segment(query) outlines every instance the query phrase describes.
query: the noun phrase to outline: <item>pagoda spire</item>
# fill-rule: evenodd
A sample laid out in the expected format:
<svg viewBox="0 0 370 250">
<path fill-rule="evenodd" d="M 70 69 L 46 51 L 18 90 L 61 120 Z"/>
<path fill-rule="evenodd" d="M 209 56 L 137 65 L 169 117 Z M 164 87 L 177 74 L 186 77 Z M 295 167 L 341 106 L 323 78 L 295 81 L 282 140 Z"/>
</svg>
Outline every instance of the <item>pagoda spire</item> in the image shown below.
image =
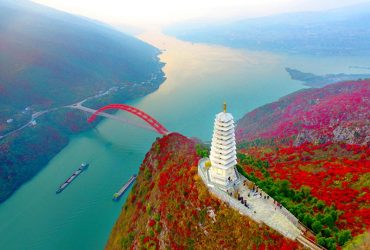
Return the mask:
<svg viewBox="0 0 370 250">
<path fill-rule="evenodd" d="M 226 113 L 227 111 L 227 105 L 225 101 L 223 104 L 223 112 Z"/>
</svg>

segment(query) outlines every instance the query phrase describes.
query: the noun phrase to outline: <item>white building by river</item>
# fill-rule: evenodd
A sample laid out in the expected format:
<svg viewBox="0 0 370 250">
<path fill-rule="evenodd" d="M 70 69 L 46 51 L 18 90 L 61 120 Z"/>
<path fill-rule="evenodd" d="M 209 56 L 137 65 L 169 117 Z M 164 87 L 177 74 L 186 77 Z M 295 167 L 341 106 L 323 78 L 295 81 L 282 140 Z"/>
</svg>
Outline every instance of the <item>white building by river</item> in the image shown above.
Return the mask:
<svg viewBox="0 0 370 250">
<path fill-rule="evenodd" d="M 313 250 L 322 250 L 319 246 L 306 237 L 302 232 L 306 230 L 293 215 L 280 204 L 253 183 L 238 173 L 236 168 L 237 160 L 236 153 L 235 132 L 233 116 L 226 111 L 226 104 L 224 104 L 223 112 L 217 114 L 215 119 L 210 154 L 210 158 L 203 158 L 199 161 L 198 168 L 198 173 L 204 183 L 208 187 L 209 192 L 243 215 L 247 216 L 258 223 L 263 223 L 290 239 L 299 241 L 304 246 Z M 253 186 L 252 189 L 247 186 Z"/>
<path fill-rule="evenodd" d="M 201 159 L 199 163 L 199 168 L 198 168 L 202 175 L 206 176 L 206 185 L 210 187 L 219 189 L 221 191 L 229 193 L 234 193 L 235 189 L 241 181 L 241 178 L 235 167 L 237 161 L 236 152 L 235 133 L 234 120 L 232 114 L 227 112 L 226 102 L 224 104 L 223 111 L 217 114 L 215 118 L 214 125 L 213 135 L 211 144 L 210 157 Z"/>
<path fill-rule="evenodd" d="M 227 114 L 226 103 L 224 103 L 223 112 L 218 113 L 215 118 L 212 142 L 211 146 L 210 157 L 210 165 L 208 170 L 210 181 L 216 185 L 221 189 L 226 191 L 232 188 L 238 180 L 238 176 L 236 171 L 235 166 L 237 162 L 236 153 L 236 146 L 235 139 L 234 122 L 232 114 L 228 113 Z"/>
</svg>

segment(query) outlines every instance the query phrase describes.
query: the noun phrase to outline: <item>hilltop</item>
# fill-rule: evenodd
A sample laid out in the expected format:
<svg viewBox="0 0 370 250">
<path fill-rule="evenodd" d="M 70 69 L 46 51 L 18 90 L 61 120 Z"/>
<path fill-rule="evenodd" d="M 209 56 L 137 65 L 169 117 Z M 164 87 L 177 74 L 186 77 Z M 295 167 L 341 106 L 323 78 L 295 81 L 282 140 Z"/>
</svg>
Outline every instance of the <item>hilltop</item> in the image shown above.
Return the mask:
<svg viewBox="0 0 370 250">
<path fill-rule="evenodd" d="M 179 134 L 174 133 L 154 141 L 141 166 L 137 180 L 122 210 L 121 214 L 114 227 L 105 249 L 167 249 L 209 249 L 214 248 L 237 249 L 290 249 L 290 247 L 300 248 L 296 243 L 292 242 L 265 226 L 260 225 L 230 208 L 225 204 L 220 202 L 210 194 L 197 173 L 197 163 L 200 158 L 196 152 L 196 142 L 189 139 Z"/>
<path fill-rule="evenodd" d="M 187 41 L 218 44 L 230 47 L 245 48 L 255 50 L 264 50 L 289 53 L 293 54 L 324 55 L 369 55 L 370 51 L 370 45 L 366 41 L 370 34 L 370 3 L 363 3 L 357 5 L 344 7 L 336 9 L 311 12 L 286 13 L 264 17 L 250 18 L 232 21 L 216 22 L 192 21 L 187 21 L 170 26 L 165 29 L 166 33 Z"/>
</svg>

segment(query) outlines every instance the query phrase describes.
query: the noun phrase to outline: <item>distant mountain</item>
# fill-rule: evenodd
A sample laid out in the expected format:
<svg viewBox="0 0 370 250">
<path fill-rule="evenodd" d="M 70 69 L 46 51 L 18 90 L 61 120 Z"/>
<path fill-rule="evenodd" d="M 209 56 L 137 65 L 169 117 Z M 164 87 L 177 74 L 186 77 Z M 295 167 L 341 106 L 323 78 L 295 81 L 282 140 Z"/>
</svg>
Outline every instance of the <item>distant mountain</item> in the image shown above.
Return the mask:
<svg viewBox="0 0 370 250">
<path fill-rule="evenodd" d="M 291 79 L 300 81 L 304 83 L 304 85 L 312 87 L 321 87 L 334 83 L 344 81 L 349 81 L 365 79 L 370 79 L 370 74 L 347 74 L 343 73 L 337 74 L 333 74 L 317 75 L 310 73 L 303 72 L 299 70 L 290 68 L 285 68 L 285 69 L 289 74 L 291 78 Z"/>
<path fill-rule="evenodd" d="M 238 122 L 237 133 L 237 139 L 251 141 L 259 138 L 279 140 L 289 138 L 297 145 L 307 142 L 317 143 L 334 142 L 344 142 L 350 144 L 361 144 L 365 145 L 370 143 L 370 80 L 361 80 L 363 81 L 345 82 L 333 84 L 320 88 L 305 89 L 294 93 L 284 97 L 275 102 L 263 106 L 252 111 L 247 114 Z"/>
<path fill-rule="evenodd" d="M 358 5 L 326 11 L 294 13 L 281 14 L 272 16 L 248 19 L 224 23 L 211 23 L 205 24 L 201 22 L 187 22 L 174 25 L 165 29 L 165 33 L 172 35 L 184 40 L 217 44 L 233 47 L 286 52 L 291 53 L 302 53 L 324 55 L 370 55 L 370 43 L 368 42 L 370 35 L 370 3 L 366 3 Z"/>
<path fill-rule="evenodd" d="M 1 121 L 29 106 L 35 109 L 43 109 L 72 103 L 113 86 L 118 86 L 124 82 L 138 82 L 150 80 L 154 75 L 162 76 L 161 69 L 162 65 L 157 57 L 159 50 L 131 36 L 127 35 L 99 22 L 85 18 L 72 15 L 27 1 L 16 0 L 14 1 L 0 0 L 0 117 Z"/>
</svg>

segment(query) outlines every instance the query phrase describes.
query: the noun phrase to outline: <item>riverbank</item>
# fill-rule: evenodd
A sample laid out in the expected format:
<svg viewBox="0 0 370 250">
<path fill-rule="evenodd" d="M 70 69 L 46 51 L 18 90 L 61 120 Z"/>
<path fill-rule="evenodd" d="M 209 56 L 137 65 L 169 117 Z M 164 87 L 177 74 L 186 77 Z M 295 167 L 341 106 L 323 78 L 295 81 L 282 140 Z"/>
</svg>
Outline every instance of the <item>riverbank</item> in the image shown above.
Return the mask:
<svg viewBox="0 0 370 250">
<path fill-rule="evenodd" d="M 0 141 L 0 150 L 2 153 L 0 156 L 0 162 L 2 163 L 0 177 L 0 203 L 4 201 L 8 198 L 24 183 L 31 179 L 42 169 L 47 165 L 49 161 L 63 149 L 69 142 L 71 136 L 86 131 L 95 127 L 103 119 L 99 118 L 96 122 L 90 124 L 86 121 L 89 114 L 81 111 L 72 109 L 65 107 L 60 107 L 31 120 L 36 121 L 32 124 L 28 123 L 23 126 L 21 130 L 18 129 Z M 120 88 L 117 88 L 113 91 L 109 91 L 98 94 L 92 98 L 86 98 L 84 104 L 95 109 L 110 103 L 122 103 L 142 97 L 158 89 L 165 79 L 163 71 L 154 78 L 150 79 L 146 82 L 127 84 Z"/>
<path fill-rule="evenodd" d="M 344 73 L 334 74 L 316 75 L 312 73 L 307 73 L 299 70 L 286 67 L 285 69 L 292 79 L 300 81 L 304 83 L 304 85 L 311 87 L 322 87 L 331 84 L 339 82 L 349 81 L 353 81 L 365 79 L 370 79 L 370 73 L 364 74 L 346 74 Z"/>
</svg>

